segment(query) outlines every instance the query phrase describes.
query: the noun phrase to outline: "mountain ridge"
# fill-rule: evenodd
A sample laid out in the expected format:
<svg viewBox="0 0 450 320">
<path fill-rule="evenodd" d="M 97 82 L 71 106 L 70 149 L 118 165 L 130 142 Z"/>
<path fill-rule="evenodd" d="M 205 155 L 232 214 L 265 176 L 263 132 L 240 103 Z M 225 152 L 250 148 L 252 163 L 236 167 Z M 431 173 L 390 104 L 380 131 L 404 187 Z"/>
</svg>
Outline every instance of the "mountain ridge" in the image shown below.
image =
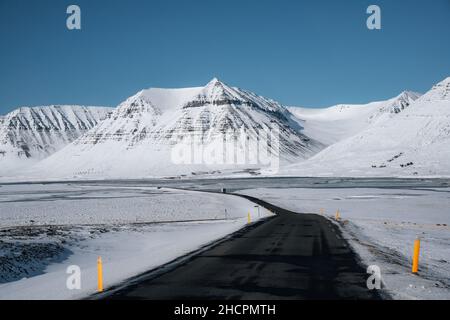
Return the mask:
<svg viewBox="0 0 450 320">
<path fill-rule="evenodd" d="M 281 168 L 281 175 L 345 175 L 349 176 L 434 175 L 450 171 L 445 165 L 450 157 L 447 145 L 450 141 L 450 76 L 435 85 L 423 95 L 405 90 L 395 97 L 362 105 L 341 104 L 318 110 L 284 106 L 276 101 L 237 87 L 231 87 L 215 78 L 204 86 L 172 89 L 152 88 L 142 90 L 131 96 L 113 109 L 98 107 L 105 112 L 103 117 L 95 116 L 93 121 L 82 117 L 90 107 L 95 114 L 96 107 L 60 106 L 41 107 L 48 112 L 39 113 L 39 108 L 20 108 L 5 116 L 0 116 L 0 161 L 5 159 L 5 153 L 22 152 L 22 158 L 33 160 L 33 165 L 13 174 L 39 179 L 46 178 L 125 178 L 201 176 L 215 174 L 274 174 Z M 77 114 L 55 116 L 55 110 L 65 110 L 78 109 Z M 23 146 L 15 130 L 32 140 Z M 4 151 L 7 139 L 13 141 L 11 150 Z M 277 155 L 276 165 L 272 164 L 273 155 Z M 261 163 L 261 157 L 270 162 Z M 231 155 L 226 153 L 231 146 Z M 29 136 L 23 132 L 33 132 Z M 262 144 L 266 150 L 259 149 Z"/>
<path fill-rule="evenodd" d="M 14 110 L 5 115 L 0 118 L 0 160 L 1 168 L 0 172 L 8 171 L 15 167 L 19 168 L 27 164 L 41 160 L 62 148 L 64 146 L 73 141 L 92 128 L 100 121 L 105 118 L 112 109 L 105 107 L 82 106 L 66 105 L 53 105 L 49 106 L 29 107 L 21 107 Z"/>
<path fill-rule="evenodd" d="M 330 145 L 358 133 L 373 124 L 379 121 L 383 121 L 387 118 L 393 117 L 406 109 L 412 103 L 420 97 L 420 94 L 410 91 L 404 91 L 396 96 L 386 100 L 370 102 L 366 104 L 340 104 L 324 108 L 312 108 L 288 107 L 289 110 L 298 118 L 305 129 L 305 133 L 315 139 L 327 145 Z"/>
<path fill-rule="evenodd" d="M 235 159 L 242 153 L 250 153 L 247 144 L 261 144 L 275 126 L 280 129 L 279 154 L 282 161 L 304 160 L 324 147 L 301 132 L 301 127 L 293 115 L 279 103 L 245 90 L 229 86 L 215 78 L 203 87 L 176 89 L 152 88 L 140 91 L 123 102 L 114 110 L 110 116 L 70 145 L 38 164 L 37 170 L 49 171 L 44 167 L 53 167 L 52 172 L 65 176 L 93 175 L 126 176 L 152 176 L 156 174 L 172 175 L 197 174 L 197 172 L 213 172 L 239 167 L 243 170 L 260 168 L 256 163 L 242 164 L 232 163 L 226 154 L 219 154 L 215 163 L 200 163 L 196 160 L 189 163 L 177 163 L 170 166 L 173 149 L 177 148 L 186 150 L 190 148 L 205 149 L 220 149 L 229 134 L 228 146 L 233 143 L 234 152 L 239 153 L 231 156 Z M 268 153 L 276 153 L 275 147 L 267 143 Z M 238 139 L 242 133 L 250 143 Z M 259 150 L 252 150 L 260 157 Z M 197 159 L 199 155 L 191 155 Z"/>
<path fill-rule="evenodd" d="M 284 174 L 290 175 L 325 176 L 450 176 L 450 109 L 450 78 L 446 78 L 434 86 L 427 92 L 416 100 L 407 108 L 396 116 L 375 124 L 352 136 L 335 143 L 304 162 L 284 168 Z"/>
</svg>

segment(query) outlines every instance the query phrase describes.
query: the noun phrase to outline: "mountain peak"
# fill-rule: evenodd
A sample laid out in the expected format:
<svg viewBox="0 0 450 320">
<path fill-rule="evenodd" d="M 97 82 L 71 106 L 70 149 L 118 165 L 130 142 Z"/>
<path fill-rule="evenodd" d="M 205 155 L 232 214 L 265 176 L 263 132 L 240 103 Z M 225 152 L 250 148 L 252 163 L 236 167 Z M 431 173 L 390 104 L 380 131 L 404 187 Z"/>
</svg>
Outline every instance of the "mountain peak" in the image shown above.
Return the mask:
<svg viewBox="0 0 450 320">
<path fill-rule="evenodd" d="M 206 86 L 214 85 L 219 84 L 224 84 L 216 77 L 215 77 L 211 80 L 210 80 Z"/>
<path fill-rule="evenodd" d="M 209 81 L 207 85 L 204 88 L 207 90 L 214 90 L 214 88 L 222 88 L 229 87 L 218 79 L 219 78 L 214 77 L 211 81 Z"/>
<path fill-rule="evenodd" d="M 422 95 L 420 94 L 415 92 L 409 91 L 403 91 L 397 96 L 386 101 L 386 103 L 378 110 L 382 112 L 381 113 L 381 114 L 386 113 L 396 114 L 401 112 L 407 108 Z M 378 116 L 372 116 L 372 118 L 375 117 L 375 118 Z"/>
<path fill-rule="evenodd" d="M 392 112 L 397 113 L 409 106 L 412 103 L 418 99 L 423 95 L 417 92 L 409 91 L 406 90 L 402 92 L 399 95 L 394 98 L 390 99 L 391 103 L 391 104 L 388 108 L 393 110 L 389 110 Z"/>
<path fill-rule="evenodd" d="M 107 118 L 113 108 L 69 105 L 51 105 L 49 106 L 27 107 L 21 107 L 10 112 L 4 116 L 0 116 L 0 153 L 3 155 L 2 160 L 9 162 L 8 167 L 13 168 L 19 168 L 23 165 L 27 165 L 24 161 L 30 160 L 29 164 L 44 158 L 60 149 L 73 141 L 91 129 L 101 121 Z M 5 172 L 3 166 L 0 171 Z"/>
<path fill-rule="evenodd" d="M 197 97 L 198 100 L 210 102 L 210 103 L 215 102 L 223 102 L 227 100 L 245 100 L 241 96 L 240 92 L 222 82 L 217 78 L 213 78 L 203 89 L 201 93 Z"/>
<path fill-rule="evenodd" d="M 432 87 L 432 89 L 422 96 L 422 100 L 425 101 L 437 101 L 446 100 L 444 101 L 450 100 L 450 77 L 448 77 L 443 80 Z"/>
<path fill-rule="evenodd" d="M 421 96 L 421 94 L 420 93 L 407 90 L 404 91 L 402 91 L 396 98 L 396 99 L 405 98 L 413 98 L 411 99 L 415 100 Z"/>
</svg>

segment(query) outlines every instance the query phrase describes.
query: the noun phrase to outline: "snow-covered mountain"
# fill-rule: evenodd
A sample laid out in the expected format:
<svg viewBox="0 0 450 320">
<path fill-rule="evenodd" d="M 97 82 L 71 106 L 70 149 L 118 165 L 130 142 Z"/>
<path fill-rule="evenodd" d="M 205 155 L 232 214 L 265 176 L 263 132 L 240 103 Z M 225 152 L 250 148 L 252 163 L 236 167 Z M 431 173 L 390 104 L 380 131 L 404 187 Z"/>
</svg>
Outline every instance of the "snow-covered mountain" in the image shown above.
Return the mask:
<svg viewBox="0 0 450 320">
<path fill-rule="evenodd" d="M 22 107 L 11 112 L 4 116 L 0 117 L 0 175 L 4 174 L 31 164 L 48 156 L 70 143 L 92 128 L 101 120 L 105 119 L 112 109 L 103 107 L 65 106 L 45 106 L 41 107 Z"/>
<path fill-rule="evenodd" d="M 176 89 L 160 89 L 154 88 L 141 91 L 120 104 L 110 117 L 65 148 L 41 162 L 33 168 L 35 174 L 39 175 L 63 177 L 141 177 L 187 175 L 203 173 L 212 173 L 218 170 L 252 170 L 273 164 L 261 159 L 287 162 L 303 160 L 323 149 L 323 145 L 303 134 L 302 129 L 297 120 L 287 109 L 278 103 L 242 89 L 228 86 L 216 78 L 203 87 Z"/>
<path fill-rule="evenodd" d="M 409 91 L 403 91 L 400 95 L 385 101 L 380 101 L 357 105 L 355 104 L 341 104 L 326 108 L 312 108 L 290 107 L 288 108 L 295 116 L 301 120 L 301 124 L 304 128 L 304 134 L 325 144 L 330 145 L 355 134 L 367 128 L 372 125 L 393 117 L 403 111 L 416 100 L 420 97 L 420 94 Z"/>
<path fill-rule="evenodd" d="M 435 85 L 432 89 L 412 103 L 402 112 L 393 117 L 375 123 L 364 130 L 325 149 L 304 163 L 295 164 L 284 169 L 283 174 L 293 175 L 326 176 L 423 176 L 450 176 L 450 77 Z"/>
</svg>

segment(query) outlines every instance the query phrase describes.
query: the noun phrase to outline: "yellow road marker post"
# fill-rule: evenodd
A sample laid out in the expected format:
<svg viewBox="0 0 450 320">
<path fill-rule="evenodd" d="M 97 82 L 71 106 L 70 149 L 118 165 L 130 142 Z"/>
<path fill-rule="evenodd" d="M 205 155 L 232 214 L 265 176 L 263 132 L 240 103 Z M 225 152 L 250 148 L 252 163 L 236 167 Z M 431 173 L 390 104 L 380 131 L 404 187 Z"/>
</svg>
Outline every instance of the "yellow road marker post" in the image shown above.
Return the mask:
<svg viewBox="0 0 450 320">
<path fill-rule="evenodd" d="M 100 257 L 98 257 L 97 262 L 98 280 L 98 286 L 97 291 L 99 292 L 103 292 L 103 273 L 102 262 L 102 258 Z"/>
<path fill-rule="evenodd" d="M 338 210 L 336 211 L 335 220 L 338 221 L 340 220 L 340 211 Z"/>
<path fill-rule="evenodd" d="M 420 247 L 420 240 L 418 237 L 414 242 L 413 262 L 412 265 L 412 273 L 417 274 L 418 272 L 419 263 Z"/>
<path fill-rule="evenodd" d="M 251 222 L 251 215 L 249 211 L 247 218 L 248 221 L 247 221 L 249 225 Z"/>
</svg>

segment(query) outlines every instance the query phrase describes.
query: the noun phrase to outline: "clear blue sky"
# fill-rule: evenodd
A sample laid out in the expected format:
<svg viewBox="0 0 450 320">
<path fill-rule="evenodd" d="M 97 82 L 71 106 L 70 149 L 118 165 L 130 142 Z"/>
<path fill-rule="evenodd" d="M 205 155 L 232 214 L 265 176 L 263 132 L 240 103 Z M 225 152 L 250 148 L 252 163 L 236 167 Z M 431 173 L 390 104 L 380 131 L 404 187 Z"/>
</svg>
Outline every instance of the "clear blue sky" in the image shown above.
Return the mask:
<svg viewBox="0 0 450 320">
<path fill-rule="evenodd" d="M 425 91 L 435 83 L 450 75 L 450 0 L 307 0 L 113 0 L 0 0 L 0 115 L 22 105 L 73 104 L 106 105 L 114 106 L 140 89 L 151 87 L 179 87 L 204 85 L 215 75 L 228 84 L 248 89 L 286 104 L 321 107 L 343 102 L 356 103 L 388 98 L 405 89 Z M 66 29 L 66 7 L 71 4 L 78 4 L 82 11 L 82 31 L 70 31 Z M 366 8 L 371 4 L 378 4 L 382 10 L 382 31 L 371 31 L 366 28 Z"/>
</svg>

